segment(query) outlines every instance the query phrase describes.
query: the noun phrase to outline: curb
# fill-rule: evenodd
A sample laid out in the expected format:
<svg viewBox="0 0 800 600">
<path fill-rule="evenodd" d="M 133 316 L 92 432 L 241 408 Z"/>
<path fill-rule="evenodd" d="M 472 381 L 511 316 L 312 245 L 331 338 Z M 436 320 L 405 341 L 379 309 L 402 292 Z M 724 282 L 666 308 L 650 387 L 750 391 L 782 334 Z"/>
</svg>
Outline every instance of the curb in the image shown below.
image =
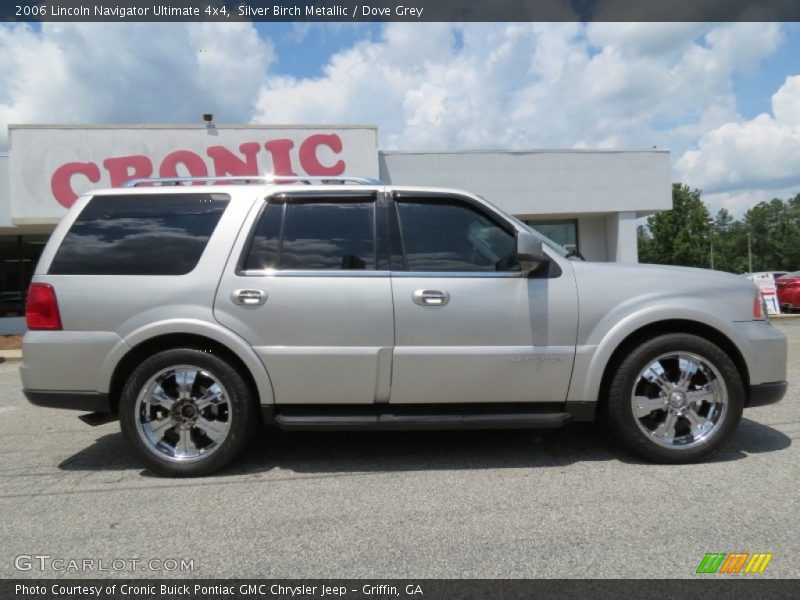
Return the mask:
<svg viewBox="0 0 800 600">
<path fill-rule="evenodd" d="M 21 350 L 4 350 L 0 352 L 0 362 L 18 362 L 22 360 L 22 354 Z"/>
</svg>

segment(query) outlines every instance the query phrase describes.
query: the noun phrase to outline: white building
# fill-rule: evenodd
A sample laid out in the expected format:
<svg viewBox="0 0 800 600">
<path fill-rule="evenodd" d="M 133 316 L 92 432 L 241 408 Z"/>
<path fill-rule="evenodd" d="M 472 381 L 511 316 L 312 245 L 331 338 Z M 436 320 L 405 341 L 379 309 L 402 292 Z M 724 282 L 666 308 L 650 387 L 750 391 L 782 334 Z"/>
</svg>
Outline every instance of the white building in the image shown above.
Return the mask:
<svg viewBox="0 0 800 600">
<path fill-rule="evenodd" d="M 93 188 L 115 186 L 133 177 L 191 175 L 248 175 L 273 172 L 318 175 L 348 175 L 378 178 L 389 184 L 452 187 L 478 193 L 504 210 L 518 216 L 563 245 L 576 247 L 587 260 L 637 262 L 636 219 L 671 207 L 671 180 L 669 154 L 666 150 L 566 150 L 423 152 L 379 151 L 377 127 L 341 125 L 225 125 L 13 125 L 9 127 L 9 152 L 0 155 L 0 297 L 9 312 L 20 304 L 44 241 L 77 196 Z"/>
</svg>

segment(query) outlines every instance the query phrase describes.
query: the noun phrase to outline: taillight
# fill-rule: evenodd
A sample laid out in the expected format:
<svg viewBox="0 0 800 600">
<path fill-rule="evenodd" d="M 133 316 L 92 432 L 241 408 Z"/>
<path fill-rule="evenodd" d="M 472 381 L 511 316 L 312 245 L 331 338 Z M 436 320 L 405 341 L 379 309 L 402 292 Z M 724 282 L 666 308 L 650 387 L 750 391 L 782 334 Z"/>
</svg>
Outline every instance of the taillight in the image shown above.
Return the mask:
<svg viewBox="0 0 800 600">
<path fill-rule="evenodd" d="M 55 290 L 51 285 L 43 283 L 32 283 L 29 288 L 26 303 L 26 320 L 28 329 L 33 330 L 62 330 L 62 325 Z"/>
<path fill-rule="evenodd" d="M 754 296 L 753 303 L 753 320 L 764 320 L 766 316 L 765 304 L 761 294 L 758 290 Z"/>
</svg>

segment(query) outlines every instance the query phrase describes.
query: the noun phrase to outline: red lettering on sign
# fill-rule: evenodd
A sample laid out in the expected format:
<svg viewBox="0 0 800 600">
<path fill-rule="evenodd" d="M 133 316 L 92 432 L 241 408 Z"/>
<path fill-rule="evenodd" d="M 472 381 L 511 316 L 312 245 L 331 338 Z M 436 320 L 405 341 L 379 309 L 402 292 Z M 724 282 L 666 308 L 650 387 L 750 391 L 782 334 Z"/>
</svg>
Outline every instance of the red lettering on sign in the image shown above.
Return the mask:
<svg viewBox="0 0 800 600">
<path fill-rule="evenodd" d="M 84 175 L 90 182 L 97 183 L 100 179 L 100 172 L 98 167 L 95 163 L 89 162 L 85 163 L 77 162 L 71 162 L 63 165 L 56 170 L 51 179 L 51 190 L 55 198 L 60 204 L 66 208 L 70 208 L 79 197 L 73 190 L 71 186 L 71 179 L 73 175 L 80 174 Z"/>
<path fill-rule="evenodd" d="M 273 173 L 277 175 L 297 175 L 292 169 L 290 151 L 294 146 L 293 140 L 288 139 L 277 139 L 265 143 L 265 148 L 271 154 L 273 165 Z"/>
<path fill-rule="evenodd" d="M 157 165 L 159 176 L 167 178 L 188 176 L 197 177 L 209 177 L 209 166 L 201 155 L 185 149 L 171 152 L 158 164 L 157 159 L 144 155 L 134 155 L 110 157 L 103 160 L 102 165 L 108 174 L 110 186 L 119 187 L 131 179 L 151 177 Z M 313 134 L 303 140 L 299 147 L 299 161 L 302 173 L 315 176 L 341 176 L 346 170 L 345 160 L 340 159 L 329 165 L 321 164 L 329 160 L 319 158 L 320 148 L 325 147 L 336 156 L 343 152 L 343 141 L 338 134 Z M 259 153 L 262 146 L 257 142 L 246 142 L 238 146 L 239 155 L 222 145 L 209 146 L 206 150 L 216 176 L 255 176 L 261 174 L 264 166 L 259 166 Z M 51 190 L 55 199 L 66 208 L 72 206 L 78 197 L 72 188 L 71 180 L 74 175 L 82 175 L 92 183 L 98 183 L 101 178 L 100 168 L 96 162 L 68 162 L 57 168 L 51 177 Z M 271 159 L 273 174 L 292 176 L 298 175 L 293 167 L 292 153 L 295 145 L 293 140 L 280 138 L 266 141 L 263 146 Z"/>
<path fill-rule="evenodd" d="M 215 175 L 220 176 L 232 175 L 236 176 L 257 175 L 259 174 L 257 155 L 260 149 L 260 144 L 256 142 L 244 143 L 239 146 L 239 150 L 245 157 L 244 161 L 237 157 L 229 150 L 223 146 L 212 146 L 207 149 L 207 153 L 213 160 Z"/>
<path fill-rule="evenodd" d="M 177 168 L 179 164 L 183 164 L 191 177 L 208 177 L 208 171 L 204 160 L 198 155 L 193 152 L 186 150 L 178 150 L 167 155 L 162 162 L 159 171 L 160 176 L 166 178 L 180 177 L 186 175 L 180 175 Z"/>
<path fill-rule="evenodd" d="M 103 165 L 109 174 L 110 182 L 112 187 L 119 187 L 131 179 L 143 178 L 147 178 L 151 176 L 153 171 L 152 161 L 146 156 L 140 155 L 133 155 L 121 157 L 109 158 L 103 161 Z"/>
<path fill-rule="evenodd" d="M 301 167 L 310 175 L 324 175 L 335 176 L 343 174 L 345 170 L 345 164 L 343 160 L 338 160 L 334 165 L 327 167 L 320 163 L 317 154 L 317 149 L 321 146 L 327 146 L 336 154 L 341 154 L 343 147 L 341 139 L 337 134 L 317 134 L 309 136 L 301 145 L 299 154 Z"/>
</svg>

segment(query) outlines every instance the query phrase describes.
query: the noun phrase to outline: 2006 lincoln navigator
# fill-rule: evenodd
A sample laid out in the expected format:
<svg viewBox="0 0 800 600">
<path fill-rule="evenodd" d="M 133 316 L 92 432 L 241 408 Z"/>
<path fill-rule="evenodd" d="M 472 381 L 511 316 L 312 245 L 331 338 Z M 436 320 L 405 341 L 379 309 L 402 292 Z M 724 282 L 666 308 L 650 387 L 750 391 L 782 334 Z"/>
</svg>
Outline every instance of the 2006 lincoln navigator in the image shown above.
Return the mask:
<svg viewBox="0 0 800 600">
<path fill-rule="evenodd" d="M 146 180 L 80 197 L 57 227 L 42 254 L 29 291 L 21 373 L 27 398 L 36 405 L 92 411 L 83 419 L 93 424 L 119 417 L 125 435 L 147 465 L 166 475 L 202 475 L 220 468 L 244 449 L 262 421 L 287 429 L 550 428 L 601 416 L 631 450 L 654 461 L 683 463 L 700 460 L 718 450 L 735 432 L 744 408 L 779 401 L 786 389 L 786 340 L 766 319 L 757 289 L 745 278 L 707 270 L 575 261 L 560 247 L 475 195 L 452 190 L 387 186 L 362 178 L 231 178 Z"/>
</svg>

